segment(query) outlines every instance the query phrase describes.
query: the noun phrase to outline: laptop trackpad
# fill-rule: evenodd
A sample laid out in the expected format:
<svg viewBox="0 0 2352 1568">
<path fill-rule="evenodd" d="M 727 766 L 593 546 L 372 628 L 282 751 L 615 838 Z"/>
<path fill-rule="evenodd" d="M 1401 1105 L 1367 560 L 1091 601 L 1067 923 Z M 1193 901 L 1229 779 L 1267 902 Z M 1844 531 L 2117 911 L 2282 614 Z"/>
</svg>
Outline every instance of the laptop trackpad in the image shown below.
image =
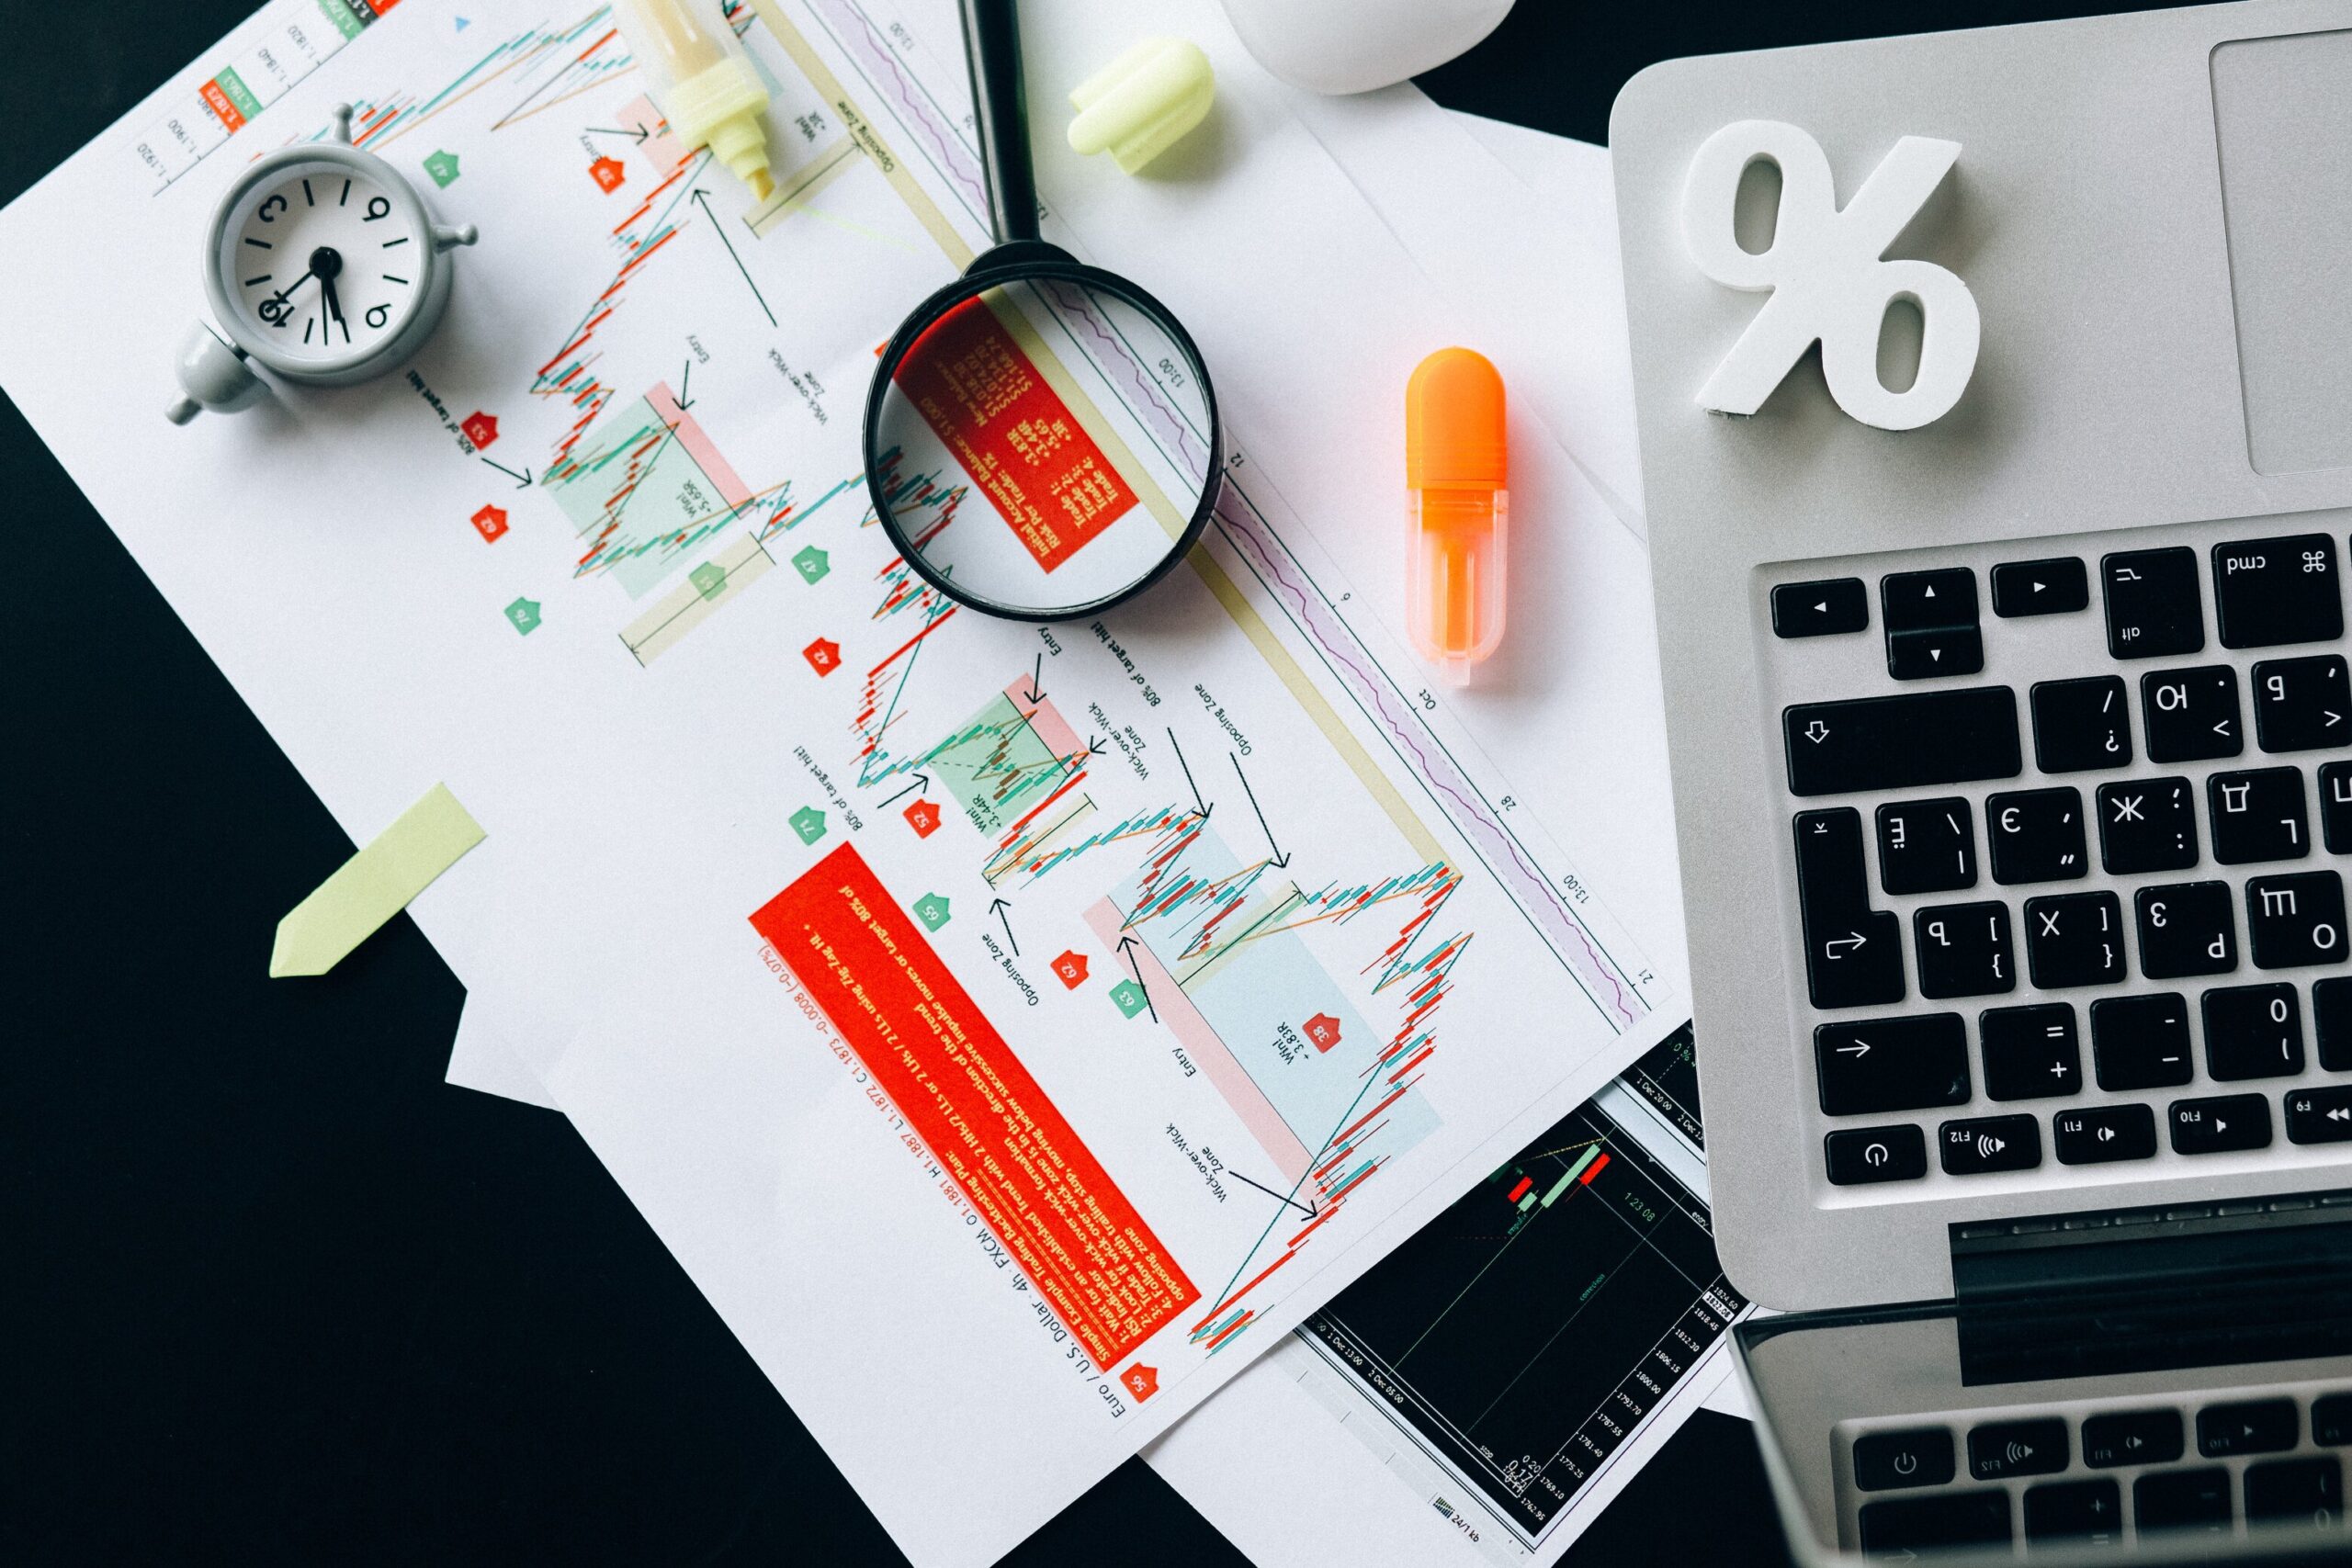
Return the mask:
<svg viewBox="0 0 2352 1568">
<path fill-rule="evenodd" d="M 2352 466 L 2352 29 L 2230 41 L 2213 50 L 2211 63 L 2226 227 L 2252 466 L 2266 474 Z"/>
</svg>

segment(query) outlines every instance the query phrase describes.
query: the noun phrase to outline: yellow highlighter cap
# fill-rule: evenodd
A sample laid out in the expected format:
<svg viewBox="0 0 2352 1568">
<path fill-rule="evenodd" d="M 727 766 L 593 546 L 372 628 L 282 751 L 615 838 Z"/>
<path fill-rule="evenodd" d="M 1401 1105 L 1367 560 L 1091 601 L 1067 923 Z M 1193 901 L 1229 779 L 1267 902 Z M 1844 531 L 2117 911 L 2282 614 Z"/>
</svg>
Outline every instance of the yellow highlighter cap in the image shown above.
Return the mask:
<svg viewBox="0 0 2352 1568">
<path fill-rule="evenodd" d="M 1439 350 L 1422 360 L 1409 378 L 1406 393 L 1407 488 L 1417 490 L 1432 487 L 1503 490 L 1508 484 L 1505 387 L 1498 370 L 1485 356 L 1468 348 L 1454 346 Z"/>
</svg>

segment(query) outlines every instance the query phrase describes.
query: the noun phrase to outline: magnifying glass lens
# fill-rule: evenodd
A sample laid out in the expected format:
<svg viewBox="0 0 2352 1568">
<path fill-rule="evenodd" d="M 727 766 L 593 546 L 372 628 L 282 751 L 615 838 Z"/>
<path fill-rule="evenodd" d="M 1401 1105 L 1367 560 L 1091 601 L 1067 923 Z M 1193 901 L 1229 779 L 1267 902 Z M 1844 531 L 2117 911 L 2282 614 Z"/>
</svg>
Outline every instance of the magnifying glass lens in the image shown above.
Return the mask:
<svg viewBox="0 0 2352 1568">
<path fill-rule="evenodd" d="M 1109 275 L 1070 263 L 969 276 L 925 302 L 886 350 L 866 410 L 865 454 L 877 512 L 901 554 L 931 582 L 958 601 L 990 613 L 1035 620 L 1091 614 L 1151 583 L 1196 540 L 1212 505 L 1218 471 L 1214 400 L 1190 338 L 1152 299 Z"/>
</svg>

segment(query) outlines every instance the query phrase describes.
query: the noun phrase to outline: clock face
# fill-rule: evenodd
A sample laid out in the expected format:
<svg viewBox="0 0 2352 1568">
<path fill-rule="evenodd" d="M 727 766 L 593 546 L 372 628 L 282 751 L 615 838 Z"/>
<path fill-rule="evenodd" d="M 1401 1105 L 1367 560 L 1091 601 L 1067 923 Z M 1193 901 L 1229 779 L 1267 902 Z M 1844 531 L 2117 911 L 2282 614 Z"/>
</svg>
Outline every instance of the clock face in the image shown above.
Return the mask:
<svg viewBox="0 0 2352 1568">
<path fill-rule="evenodd" d="M 409 223 L 409 209 L 366 171 L 325 159 L 283 167 L 239 198 L 222 231 L 223 282 L 244 332 L 289 359 L 322 367 L 344 364 L 365 356 L 398 334 L 422 298 L 432 236 Z"/>
</svg>

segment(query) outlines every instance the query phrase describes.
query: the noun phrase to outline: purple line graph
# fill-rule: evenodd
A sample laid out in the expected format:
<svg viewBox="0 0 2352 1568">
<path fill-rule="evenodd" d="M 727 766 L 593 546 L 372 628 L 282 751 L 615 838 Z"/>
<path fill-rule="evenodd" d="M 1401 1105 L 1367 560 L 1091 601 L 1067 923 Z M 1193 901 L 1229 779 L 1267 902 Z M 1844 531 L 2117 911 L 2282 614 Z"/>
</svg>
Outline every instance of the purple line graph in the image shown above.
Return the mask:
<svg viewBox="0 0 2352 1568">
<path fill-rule="evenodd" d="M 934 164 L 954 184 L 975 216 L 988 212 L 985 186 L 977 152 L 967 143 L 933 98 L 910 73 L 890 43 L 854 0 L 808 0 L 810 9 L 857 64 L 861 73 L 887 99 L 894 115 L 924 142 Z"/>
<path fill-rule="evenodd" d="M 1221 533 L 1246 559 L 1300 632 L 1313 643 L 1355 699 L 1442 803 L 1447 815 L 1611 1025 L 1621 1032 L 1651 1012 L 1649 1003 L 1487 800 L 1385 678 L 1372 655 L 1301 569 L 1238 482 L 1228 475 L 1214 514 Z"/>
</svg>

